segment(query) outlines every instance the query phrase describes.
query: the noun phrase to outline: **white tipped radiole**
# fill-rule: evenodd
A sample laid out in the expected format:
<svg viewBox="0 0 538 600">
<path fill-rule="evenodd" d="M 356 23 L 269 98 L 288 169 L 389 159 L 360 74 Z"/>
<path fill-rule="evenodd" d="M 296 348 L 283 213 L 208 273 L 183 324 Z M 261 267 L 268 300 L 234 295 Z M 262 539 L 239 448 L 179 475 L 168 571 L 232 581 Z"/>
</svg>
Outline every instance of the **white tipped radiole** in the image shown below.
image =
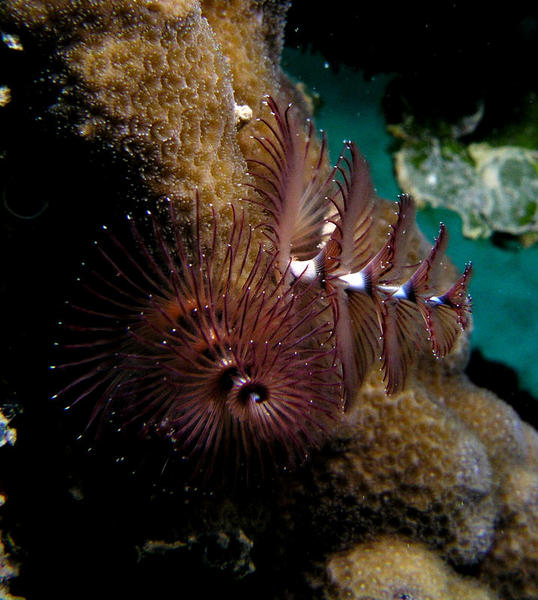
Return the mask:
<svg viewBox="0 0 538 600">
<path fill-rule="evenodd" d="M 254 173 L 260 182 L 256 189 L 265 200 L 261 204 L 269 215 L 267 226 L 279 269 L 290 274 L 289 285 L 308 286 L 312 289 L 318 283 L 319 302 L 326 302 L 332 307 L 337 353 L 342 368 L 347 407 L 375 362 L 380 359 L 387 393 L 392 394 L 402 390 L 406 383 L 410 366 L 424 343 L 428 342 L 436 358 L 444 356 L 453 348 L 460 332 L 468 326 L 471 303 L 467 290 L 471 273 L 470 265 L 449 290 L 438 289 L 437 281 L 447 244 L 447 234 L 444 224 L 429 254 L 418 266 L 407 263 L 409 241 L 414 230 L 415 206 L 412 196 L 401 194 L 397 203 L 396 220 L 389 228 L 385 243 L 379 247 L 379 235 L 373 227 L 379 206 L 366 162 L 353 142 L 345 142 L 343 151 L 335 167 L 323 178 L 322 172 L 326 157 L 326 141 L 324 136 L 317 152 L 312 141 L 312 124 L 309 120 L 305 131 L 289 104 L 283 112 L 271 97 L 267 101 L 275 122 L 262 121 L 268 128 L 267 136 L 256 138 L 269 155 L 267 162 L 253 161 L 258 168 Z"/>
</svg>

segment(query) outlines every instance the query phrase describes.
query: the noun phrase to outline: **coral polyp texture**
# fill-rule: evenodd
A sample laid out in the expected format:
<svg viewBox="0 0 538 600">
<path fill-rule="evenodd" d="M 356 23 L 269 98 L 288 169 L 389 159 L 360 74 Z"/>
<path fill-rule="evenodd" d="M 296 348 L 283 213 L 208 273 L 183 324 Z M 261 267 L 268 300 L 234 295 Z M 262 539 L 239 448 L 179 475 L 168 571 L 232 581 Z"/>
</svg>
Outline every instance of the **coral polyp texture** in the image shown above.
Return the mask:
<svg viewBox="0 0 538 600">
<path fill-rule="evenodd" d="M 237 196 L 237 185 L 244 180 L 245 166 L 235 135 L 234 103 L 229 66 L 206 19 L 202 17 L 200 5 L 197 1 L 173 2 L 67 2 L 60 0 L 44 3 L 15 2 L 8 7 L 11 17 L 25 29 L 38 34 L 33 40 L 46 47 L 54 40 L 48 77 L 57 81 L 59 93 L 48 109 L 60 128 L 68 128 L 74 136 L 100 147 L 111 148 L 114 160 L 127 163 L 133 184 L 145 188 L 146 195 L 171 198 L 188 212 L 196 188 L 204 201 L 216 196 L 225 202 Z M 142 195 L 140 188 L 132 194 Z"/>
<path fill-rule="evenodd" d="M 346 552 L 332 556 L 329 561 L 327 569 L 330 590 L 328 597 L 332 600 L 354 600 L 374 598 L 378 600 L 412 599 L 419 600 L 493 600 L 497 597 L 490 589 L 468 578 L 458 576 L 432 552 L 426 546 L 404 539 L 384 537 L 375 542 L 360 544 Z"/>
<path fill-rule="evenodd" d="M 80 1 L 27 2 L 8 0 L 0 5 L 1 30 L 13 40 L 29 71 L 8 82 L 12 100 L 3 108 L 21 119 L 31 110 L 30 134 L 18 131 L 11 140 L 23 172 L 28 173 L 26 154 L 17 144 L 37 131 L 55 148 L 76 148 L 75 178 L 66 173 L 70 193 L 58 196 L 48 180 L 42 182 L 50 208 L 60 212 L 79 200 L 63 229 L 86 231 L 84 210 L 103 205 L 112 215 L 70 294 L 62 319 L 61 357 L 55 364 L 64 382 L 57 396 L 104 438 L 99 463 L 117 429 L 143 434 L 114 438 L 131 461 L 155 438 L 168 441 L 163 469 L 148 485 L 142 466 L 104 479 L 70 457 L 51 484 L 77 500 L 67 523 L 110 521 L 109 501 L 126 527 L 106 527 L 102 548 L 122 549 L 113 559 L 150 547 L 181 556 L 175 563 L 163 558 L 150 581 L 161 584 L 166 569 L 173 586 L 190 578 L 203 589 L 217 572 L 212 589 L 246 599 L 257 590 L 263 598 L 498 598 L 516 600 L 538 598 L 538 532 L 536 527 L 538 434 L 501 399 L 469 382 L 464 372 L 469 350 L 471 266 L 458 271 L 445 256 L 448 232 L 441 224 L 437 240 L 426 240 L 416 228 L 413 198 L 404 194 L 394 203 L 377 197 L 360 144 L 346 143 L 336 166 L 329 165 L 325 141 L 308 118 L 308 100 L 279 68 L 286 0 Z M 70 555 L 74 543 L 85 549 L 85 535 L 75 535 L 49 559 L 47 544 L 33 545 L 29 526 L 22 533 L 22 589 L 42 580 Z M 182 455 L 189 456 L 195 475 L 219 476 L 225 485 L 194 490 L 183 468 L 169 496 L 155 482 Z M 271 470 L 271 476 L 258 486 L 226 486 L 232 480 Z M 150 553 L 143 552 L 128 568 L 134 589 Z M 69 456 L 76 434 L 64 416 Z M 17 525 L 33 510 L 13 509 Z M 118 500 L 106 484 L 130 490 Z M 144 492 L 140 497 L 130 492 L 133 479 Z M 128 504 L 137 518 L 121 515 Z M 84 197 L 86 185 L 100 194 Z M 25 486 L 17 497 L 32 498 Z M 48 142 L 41 158 L 48 165 Z M 61 191 L 62 177 L 53 183 Z"/>
</svg>

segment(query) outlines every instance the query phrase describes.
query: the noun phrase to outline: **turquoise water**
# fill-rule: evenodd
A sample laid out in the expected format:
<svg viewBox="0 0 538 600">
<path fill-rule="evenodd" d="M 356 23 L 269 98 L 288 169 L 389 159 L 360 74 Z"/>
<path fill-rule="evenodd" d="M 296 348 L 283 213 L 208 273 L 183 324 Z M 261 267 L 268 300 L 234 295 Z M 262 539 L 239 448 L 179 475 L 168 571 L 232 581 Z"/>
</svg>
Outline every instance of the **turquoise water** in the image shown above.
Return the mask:
<svg viewBox="0 0 538 600">
<path fill-rule="evenodd" d="M 504 250 L 495 246 L 488 240 L 470 240 L 462 237 L 460 216 L 450 211 L 439 209 L 426 209 L 419 212 L 418 221 L 423 232 L 433 240 L 437 234 L 440 220 L 446 223 L 450 234 L 449 256 L 462 269 L 467 261 L 473 260 L 474 273 L 471 289 L 473 300 L 474 328 L 472 336 L 473 347 L 479 348 L 486 358 L 507 364 L 518 371 L 521 385 L 536 396 L 538 388 L 538 368 L 535 363 L 535 355 L 538 345 L 538 321 L 536 317 L 538 286 L 538 248 Z M 400 191 L 394 173 L 390 148 L 394 141 L 388 132 L 380 104 L 391 75 L 378 75 L 367 82 L 360 73 L 342 67 L 336 75 L 321 57 L 286 48 L 283 57 L 282 66 L 291 77 L 305 83 L 310 91 L 319 94 L 322 104 L 316 115 L 316 125 L 327 132 L 332 160 L 337 158 L 344 140 L 353 139 L 370 163 L 374 184 L 380 196 L 394 200 Z"/>
</svg>

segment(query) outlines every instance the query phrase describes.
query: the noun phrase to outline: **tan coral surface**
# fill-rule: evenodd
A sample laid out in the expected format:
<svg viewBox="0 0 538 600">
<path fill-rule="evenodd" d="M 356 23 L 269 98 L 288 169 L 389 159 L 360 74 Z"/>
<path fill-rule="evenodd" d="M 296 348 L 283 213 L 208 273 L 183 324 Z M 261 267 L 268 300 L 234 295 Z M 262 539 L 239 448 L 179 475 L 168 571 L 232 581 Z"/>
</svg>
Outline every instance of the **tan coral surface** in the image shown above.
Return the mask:
<svg viewBox="0 0 538 600">
<path fill-rule="evenodd" d="M 460 577 L 422 544 L 392 537 L 382 537 L 375 542 L 359 544 L 350 551 L 332 556 L 327 566 L 331 600 L 364 600 L 368 599 L 383 600 L 409 599 L 418 600 L 493 600 L 497 597 L 492 591 L 469 578 Z"/>
<path fill-rule="evenodd" d="M 462 421 L 417 383 L 414 387 L 389 398 L 373 376 L 360 393 L 357 411 L 349 415 L 334 441 L 329 443 L 329 454 L 313 464 L 312 480 L 306 488 L 300 481 L 291 496 L 292 505 L 296 494 L 310 502 L 325 536 L 330 536 L 332 529 L 340 531 L 340 542 L 346 545 L 361 537 L 371 537 L 373 531 L 392 531 L 409 535 L 441 550 L 443 555 L 460 564 L 471 564 L 485 555 L 493 539 L 497 505 L 492 468 L 486 450 L 478 438 Z"/>
<path fill-rule="evenodd" d="M 203 202 L 224 206 L 239 195 L 238 185 L 245 180 L 246 165 L 235 136 L 235 107 L 229 64 L 220 51 L 216 38 L 197 2 L 130 2 L 98 3 L 81 0 L 75 2 L 9 3 L 13 20 L 32 30 L 34 36 L 57 37 L 53 71 L 49 82 L 57 91 L 57 101 L 54 109 L 76 135 L 111 147 L 115 155 L 132 166 L 153 198 L 172 198 L 186 213 L 191 213 L 193 191 L 198 190 Z"/>
</svg>

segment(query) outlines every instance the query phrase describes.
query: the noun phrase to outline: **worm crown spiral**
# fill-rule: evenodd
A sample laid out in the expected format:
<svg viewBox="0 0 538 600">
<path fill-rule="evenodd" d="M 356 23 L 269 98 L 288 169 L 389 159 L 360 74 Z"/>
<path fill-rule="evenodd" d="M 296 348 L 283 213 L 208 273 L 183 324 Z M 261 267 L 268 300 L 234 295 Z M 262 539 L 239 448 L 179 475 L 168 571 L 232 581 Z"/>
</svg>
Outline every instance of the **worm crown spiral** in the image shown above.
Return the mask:
<svg viewBox="0 0 538 600">
<path fill-rule="evenodd" d="M 325 175 L 326 145 L 324 136 L 318 149 L 313 143 L 313 126 L 310 121 L 304 124 L 290 105 L 283 109 L 269 96 L 266 101 L 272 116 L 262 120 L 266 134 L 256 138 L 265 156 L 250 161 L 256 189 L 267 218 L 265 226 L 280 271 L 300 279 L 293 284 L 299 287 L 306 283 L 313 289 L 318 281 L 319 301 L 329 300 L 334 315 L 337 356 L 342 367 L 347 410 L 354 404 L 360 387 L 375 364 L 380 364 L 387 393 L 391 395 L 402 390 L 408 382 L 410 368 L 427 340 L 435 357 L 443 357 L 451 351 L 462 331 L 468 326 L 472 303 L 467 291 L 472 272 L 470 264 L 450 289 L 436 289 L 437 274 L 444 269 L 447 234 L 444 224 L 440 226 L 440 234 L 430 252 L 419 265 L 408 264 L 408 248 L 415 217 L 415 206 L 411 195 L 399 195 L 395 222 L 391 224 L 385 241 L 379 241 L 374 228 L 379 201 L 376 196 L 367 163 L 353 142 L 346 142 L 337 163 L 329 173 Z"/>
<path fill-rule="evenodd" d="M 241 215 L 233 214 L 233 227 L 226 235 L 220 230 L 214 211 L 209 229 L 202 237 L 197 201 L 193 229 L 194 250 L 187 247 L 173 210 L 169 210 L 166 227 L 156 217 L 150 217 L 150 233 L 145 235 L 131 219 L 131 230 L 136 249 L 132 253 L 117 237 L 109 236 L 109 247 L 98 243 L 98 250 L 110 274 L 93 270 L 91 281 L 84 284 L 92 304 L 72 305 L 79 315 L 78 324 L 67 327 L 84 340 L 66 345 L 67 351 L 80 353 L 80 358 L 57 366 L 71 373 L 81 370 L 60 393 L 74 395 L 74 404 L 89 396 L 97 398 L 90 421 L 111 419 L 121 427 L 137 423 L 143 434 L 154 433 L 170 440 L 181 453 L 192 458 L 198 470 L 208 473 L 225 463 L 247 472 L 251 463 L 291 466 L 304 461 L 310 447 L 320 442 L 329 422 L 339 413 L 341 396 L 339 371 L 335 361 L 331 315 L 313 299 L 307 288 L 290 287 L 275 267 L 275 259 L 253 242 L 252 233 Z M 83 314 L 87 323 L 79 324 Z"/>
</svg>

